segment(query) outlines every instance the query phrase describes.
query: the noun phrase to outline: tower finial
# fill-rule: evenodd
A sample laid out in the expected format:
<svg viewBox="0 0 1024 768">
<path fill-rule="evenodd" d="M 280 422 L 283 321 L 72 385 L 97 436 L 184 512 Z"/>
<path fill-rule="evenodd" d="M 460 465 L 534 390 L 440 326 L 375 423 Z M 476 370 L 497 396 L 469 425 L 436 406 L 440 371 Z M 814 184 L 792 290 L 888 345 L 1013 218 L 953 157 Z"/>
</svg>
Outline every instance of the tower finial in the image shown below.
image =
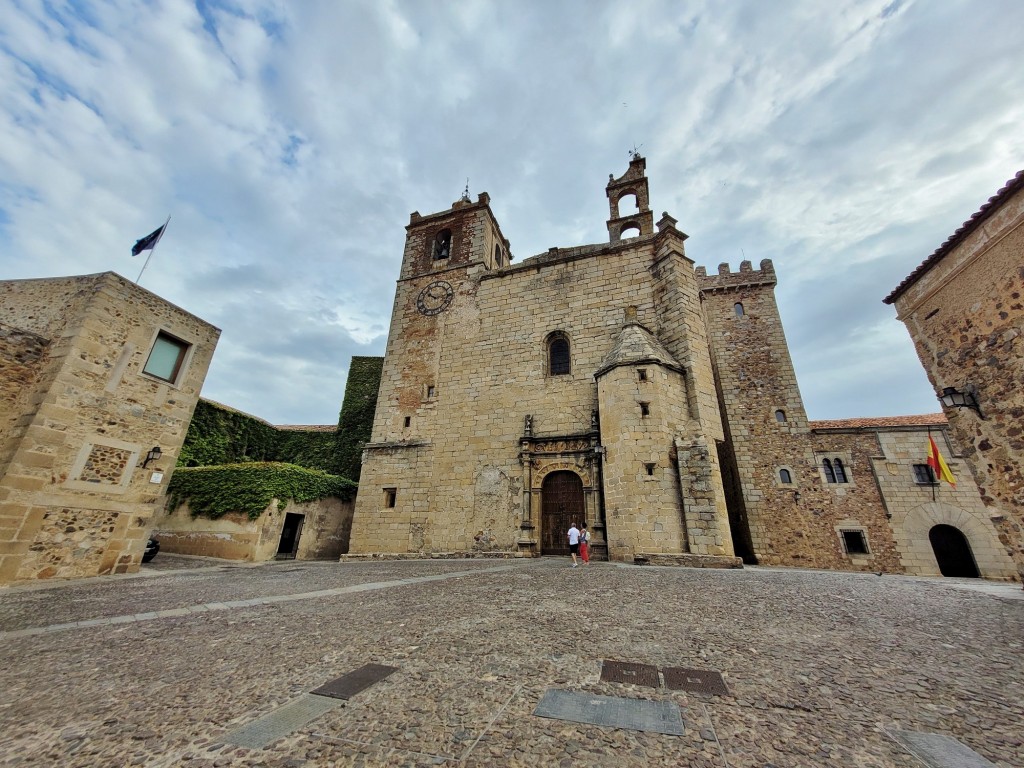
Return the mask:
<svg viewBox="0 0 1024 768">
<path fill-rule="evenodd" d="M 640 156 L 639 149 L 644 145 L 640 143 L 639 148 L 634 142 L 633 148 L 630 150 L 628 152 L 632 160 L 640 159 L 641 155 Z"/>
<path fill-rule="evenodd" d="M 466 202 L 470 202 L 469 189 L 469 178 L 467 177 L 465 186 L 464 191 L 461 198 L 461 201 Z"/>
</svg>

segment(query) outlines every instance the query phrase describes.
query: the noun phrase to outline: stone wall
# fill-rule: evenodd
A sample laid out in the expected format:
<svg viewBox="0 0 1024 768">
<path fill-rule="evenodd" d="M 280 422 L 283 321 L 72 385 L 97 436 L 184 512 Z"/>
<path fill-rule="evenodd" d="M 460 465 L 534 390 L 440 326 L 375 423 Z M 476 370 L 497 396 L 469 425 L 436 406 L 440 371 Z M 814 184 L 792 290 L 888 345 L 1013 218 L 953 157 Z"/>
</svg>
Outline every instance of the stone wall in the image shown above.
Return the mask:
<svg viewBox="0 0 1024 768">
<path fill-rule="evenodd" d="M 635 306 L 638 322 L 665 330 L 650 275 L 657 243 L 678 239 L 676 259 L 681 259 L 682 235 L 663 233 L 592 247 L 549 251 L 515 266 L 496 267 L 490 255 L 499 235 L 488 206 L 468 203 L 429 217 L 413 216 L 394 308 L 371 442 L 364 453 L 351 552 L 471 552 L 481 548 L 538 553 L 542 522 L 531 500 L 533 477 L 521 454 L 524 418 L 531 415 L 535 438 L 587 437 L 599 404 L 595 374 L 616 342 L 626 307 Z M 648 520 L 653 533 L 655 517 L 679 528 L 681 506 L 673 456 L 672 434 L 647 451 L 673 495 L 658 501 L 659 511 Z M 549 375 L 546 343 L 554 332 L 565 335 L 572 349 L 569 375 Z M 442 228 L 453 231 L 452 257 L 441 262 L 425 258 L 436 231 Z M 698 336 L 695 350 L 684 355 L 691 361 L 703 354 L 702 377 L 707 383 L 693 396 L 714 402 L 706 343 Z M 702 323 L 691 263 L 676 279 L 692 299 L 683 309 Z M 602 510 L 587 505 L 588 524 L 603 528 Z M 645 481 L 634 483 L 630 512 L 635 512 Z M 717 409 L 708 409 L 708 418 L 717 423 Z M 632 529 L 625 537 L 634 546 Z M 685 386 L 678 397 L 686 403 Z"/>
<path fill-rule="evenodd" d="M 231 513 L 215 520 L 192 516 L 186 502 L 173 512 L 165 511 L 154 520 L 153 534 L 161 543 L 161 552 L 195 555 L 256 562 L 271 560 L 276 557 L 286 516 L 290 513 L 305 516 L 295 558 L 301 560 L 334 560 L 348 551 L 354 501 L 327 498 L 312 502 L 300 503 L 290 502 L 282 509 L 275 500 L 255 521 L 243 513 Z"/>
<path fill-rule="evenodd" d="M 83 576 L 137 570 L 154 511 L 161 502 L 219 334 L 217 329 L 112 272 L 80 277 L 0 282 L 0 324 L 52 340 L 38 356 L 35 393 L 21 401 L 3 400 L 6 413 L 12 414 L 24 431 L 8 449 L 9 460 L 0 479 L 0 583 L 37 578 Z M 189 348 L 175 382 L 167 382 L 142 372 L 157 335 L 161 331 L 183 341 Z M 164 451 L 160 460 L 141 468 L 146 452 L 155 445 Z"/>
<path fill-rule="evenodd" d="M 966 464 L 951 439 L 948 428 L 943 425 L 935 430 L 924 427 L 880 430 L 878 436 L 881 453 L 872 459 L 875 476 L 882 493 L 902 566 L 907 574 L 930 576 L 941 575 L 929 538 L 930 529 L 936 525 L 950 525 L 961 531 L 967 539 L 981 576 L 993 579 L 1015 579 L 1015 565 L 1000 543 L 990 508 L 986 506 Z M 916 481 L 912 466 L 927 463 L 927 440 L 930 433 L 958 482 L 955 487 L 943 482 L 923 484 Z"/>
<path fill-rule="evenodd" d="M 999 539 L 1024 578 L 1024 376 L 1024 199 L 1024 177 L 1021 173 L 976 214 L 886 300 L 895 303 L 900 319 L 906 324 L 929 379 L 939 393 L 946 387 L 975 392 L 982 414 L 969 409 L 948 408 L 945 413 L 999 533 Z"/>
<path fill-rule="evenodd" d="M 731 272 L 728 264 L 721 264 L 716 275 L 708 275 L 702 266 L 697 271 L 725 434 L 724 459 L 731 465 L 725 473 L 735 477 L 735 483 L 727 483 L 736 551 L 751 561 L 766 564 L 809 565 L 820 555 L 820 548 L 808 540 L 814 536 L 808 505 L 794 503 L 794 492 L 804 494 L 818 486 L 806 415 L 774 296 L 776 277 L 771 260 L 762 260 L 759 270 L 753 270 L 750 261 L 741 262 L 739 272 Z M 780 472 L 789 472 L 790 482 L 783 482 Z"/>
<path fill-rule="evenodd" d="M 36 395 L 40 376 L 43 372 L 49 340 L 37 334 L 0 324 L 0 477 L 5 471 L 8 463 L 27 426 L 27 417 L 32 411 L 31 402 Z"/>
</svg>

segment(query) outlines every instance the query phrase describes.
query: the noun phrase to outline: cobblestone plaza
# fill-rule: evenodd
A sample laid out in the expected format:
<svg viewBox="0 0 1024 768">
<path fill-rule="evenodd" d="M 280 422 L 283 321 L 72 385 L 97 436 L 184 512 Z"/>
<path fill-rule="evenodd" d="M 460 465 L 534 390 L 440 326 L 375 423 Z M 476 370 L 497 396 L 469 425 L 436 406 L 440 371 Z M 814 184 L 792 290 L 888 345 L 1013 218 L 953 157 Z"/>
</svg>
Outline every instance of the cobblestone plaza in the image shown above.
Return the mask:
<svg viewBox="0 0 1024 768">
<path fill-rule="evenodd" d="M 9 588 L 0 593 L 0 766 L 409 766 L 420 765 L 785 767 L 929 765 L 897 738 L 904 731 L 950 737 L 1000 768 L 1024 766 L 1024 597 L 1018 585 L 786 569 L 707 570 L 600 563 L 572 570 L 563 559 L 283 563 L 249 566 L 164 554 L 136 575 Z M 533 714 L 548 693 L 671 708 L 681 713 L 681 735 L 581 723 Z M 602 663 L 612 661 L 721 672 L 728 693 L 712 694 L 602 680 Z M 309 695 L 311 691 L 369 663 L 398 670 L 344 701 Z M 265 747 L 239 746 L 240 734 L 255 723 L 279 728 Z"/>
</svg>

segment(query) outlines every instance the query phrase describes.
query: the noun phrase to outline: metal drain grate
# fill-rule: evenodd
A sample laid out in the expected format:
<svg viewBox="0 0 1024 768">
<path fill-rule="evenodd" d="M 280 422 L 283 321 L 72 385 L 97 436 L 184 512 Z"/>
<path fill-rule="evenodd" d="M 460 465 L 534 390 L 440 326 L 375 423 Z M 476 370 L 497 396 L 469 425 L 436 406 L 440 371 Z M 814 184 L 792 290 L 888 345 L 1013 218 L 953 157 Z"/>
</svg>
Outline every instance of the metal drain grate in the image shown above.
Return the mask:
<svg viewBox="0 0 1024 768">
<path fill-rule="evenodd" d="M 701 670 L 682 668 L 664 668 L 662 671 L 664 675 L 666 687 L 673 690 L 681 690 L 689 692 L 716 695 L 730 695 L 720 672 L 712 670 Z"/>
<path fill-rule="evenodd" d="M 601 682 L 613 682 L 640 685 L 655 688 L 660 686 L 658 670 L 655 666 L 643 664 L 627 662 L 604 660 L 602 664 Z"/>
<path fill-rule="evenodd" d="M 375 664 L 368 664 L 356 670 L 333 680 L 310 692 L 316 695 L 342 699 L 348 699 L 376 683 L 396 672 L 399 668 Z"/>
</svg>

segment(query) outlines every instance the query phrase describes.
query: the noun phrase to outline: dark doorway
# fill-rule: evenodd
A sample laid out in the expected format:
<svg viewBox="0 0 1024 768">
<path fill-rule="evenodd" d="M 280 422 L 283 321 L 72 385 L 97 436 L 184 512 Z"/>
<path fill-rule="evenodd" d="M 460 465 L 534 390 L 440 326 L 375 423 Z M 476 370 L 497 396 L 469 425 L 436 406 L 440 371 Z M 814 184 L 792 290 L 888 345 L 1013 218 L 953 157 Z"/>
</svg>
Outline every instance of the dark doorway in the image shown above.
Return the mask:
<svg viewBox="0 0 1024 768">
<path fill-rule="evenodd" d="M 542 532 L 541 555 L 569 555 L 567 532 L 574 521 L 578 526 L 585 521 L 583 484 L 579 476 L 569 471 L 558 471 L 547 475 L 542 486 Z"/>
<path fill-rule="evenodd" d="M 715 441 L 720 465 L 731 534 L 735 555 L 741 558 L 745 564 L 756 565 L 757 560 L 753 552 L 752 540 L 734 455 L 731 449 L 723 441 Z"/>
<path fill-rule="evenodd" d="M 287 513 L 286 515 L 276 559 L 294 559 L 296 555 L 299 540 L 304 520 L 304 514 Z"/>
<path fill-rule="evenodd" d="M 943 524 L 934 526 L 929 533 L 929 537 L 941 574 L 946 577 L 980 578 L 980 575 L 973 557 L 968 541 L 961 531 L 955 527 Z"/>
</svg>

